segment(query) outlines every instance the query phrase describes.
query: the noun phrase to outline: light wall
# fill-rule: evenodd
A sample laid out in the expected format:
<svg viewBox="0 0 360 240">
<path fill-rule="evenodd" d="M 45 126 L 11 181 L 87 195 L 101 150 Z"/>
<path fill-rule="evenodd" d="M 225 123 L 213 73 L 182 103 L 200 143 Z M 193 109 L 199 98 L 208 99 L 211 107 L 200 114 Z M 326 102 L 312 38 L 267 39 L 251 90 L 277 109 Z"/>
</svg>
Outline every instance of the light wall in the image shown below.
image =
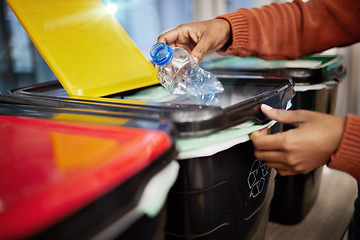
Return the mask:
<svg viewBox="0 0 360 240">
<path fill-rule="evenodd" d="M 360 53 L 360 42 L 351 46 L 337 49 L 337 53 L 345 57 L 347 71 L 347 75 L 339 85 L 337 101 L 336 110 L 335 115 L 346 116 L 347 113 L 351 113 L 355 114 L 360 115 Z"/>
</svg>

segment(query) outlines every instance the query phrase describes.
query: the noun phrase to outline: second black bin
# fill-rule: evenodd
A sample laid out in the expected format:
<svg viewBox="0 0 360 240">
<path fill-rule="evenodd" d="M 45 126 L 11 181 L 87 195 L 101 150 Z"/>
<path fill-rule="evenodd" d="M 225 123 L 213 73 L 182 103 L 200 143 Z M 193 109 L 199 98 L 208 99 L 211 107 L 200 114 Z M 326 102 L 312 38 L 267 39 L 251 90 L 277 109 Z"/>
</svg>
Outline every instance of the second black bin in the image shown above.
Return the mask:
<svg viewBox="0 0 360 240">
<path fill-rule="evenodd" d="M 303 109 L 333 114 L 335 110 L 336 100 L 338 85 L 345 75 L 346 70 L 343 56 L 325 55 L 314 55 L 297 60 L 290 61 L 286 60 L 280 60 L 266 61 L 255 57 L 243 58 L 229 56 L 213 59 L 208 61 L 204 61 L 203 67 L 215 73 L 238 74 L 245 72 L 260 73 L 283 74 L 291 77 L 294 81 L 296 94 L 292 102 L 292 109 Z M 271 206 L 270 220 L 284 224 L 295 224 L 301 222 L 309 212 L 314 204 L 317 197 L 321 179 L 322 168 L 320 167 L 305 175 L 283 176 L 277 175 L 276 180 L 274 196 Z M 277 124 L 277 131 L 285 131 L 293 128 L 288 125 Z"/>
</svg>

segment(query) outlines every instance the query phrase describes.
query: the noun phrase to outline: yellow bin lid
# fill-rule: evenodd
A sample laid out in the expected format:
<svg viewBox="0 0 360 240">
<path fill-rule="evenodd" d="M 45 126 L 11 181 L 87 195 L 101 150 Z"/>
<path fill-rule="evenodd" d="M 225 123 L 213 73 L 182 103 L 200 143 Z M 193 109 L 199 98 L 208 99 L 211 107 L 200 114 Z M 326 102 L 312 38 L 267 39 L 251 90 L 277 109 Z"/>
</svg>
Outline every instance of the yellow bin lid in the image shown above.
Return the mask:
<svg viewBox="0 0 360 240">
<path fill-rule="evenodd" d="M 103 3 L 99 0 L 64 0 L 60 1 L 44 0 L 7 0 L 8 4 L 51 69 L 69 95 L 88 96 L 93 97 L 102 96 L 147 86 L 158 83 L 154 68 L 150 62 L 145 58 L 115 18 L 107 12 Z"/>
</svg>

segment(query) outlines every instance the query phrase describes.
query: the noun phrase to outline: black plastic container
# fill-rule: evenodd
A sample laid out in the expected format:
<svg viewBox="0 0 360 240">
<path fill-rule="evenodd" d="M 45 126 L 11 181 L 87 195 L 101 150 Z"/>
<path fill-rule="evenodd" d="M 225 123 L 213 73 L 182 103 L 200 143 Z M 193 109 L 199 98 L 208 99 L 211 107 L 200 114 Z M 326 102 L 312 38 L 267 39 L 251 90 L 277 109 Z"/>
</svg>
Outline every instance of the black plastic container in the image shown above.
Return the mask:
<svg viewBox="0 0 360 240">
<path fill-rule="evenodd" d="M 244 72 L 282 74 L 290 76 L 293 80 L 295 84 L 295 95 L 292 102 L 292 109 L 303 109 L 333 114 L 335 109 L 338 84 L 346 74 L 346 69 L 343 57 L 339 56 L 318 55 L 314 55 L 294 61 L 278 60 L 280 61 L 267 61 L 252 57 L 246 58 L 240 58 L 232 56 L 228 56 L 206 61 L 204 61 L 203 67 L 206 69 L 215 73 L 240 74 Z M 270 220 L 284 224 L 295 224 L 301 222 L 311 209 L 316 199 L 320 185 L 322 168 L 320 167 L 305 175 L 285 176 L 277 175 L 274 196 L 271 206 Z M 279 124 L 275 128 L 279 131 L 291 130 L 292 126 Z"/>
<path fill-rule="evenodd" d="M 168 217 L 166 232 L 167 239 L 264 239 L 269 211 L 269 206 L 273 191 L 274 183 L 274 173 L 261 161 L 256 159 L 253 154 L 253 148 L 251 140 L 237 145 L 208 157 L 191 158 L 179 160 L 180 166 L 179 177 L 171 190 L 167 201 Z"/>
<path fill-rule="evenodd" d="M 274 182 L 274 173 L 261 161 L 255 158 L 251 141 L 247 139 L 238 141 L 230 146 L 221 148 L 214 153 L 204 156 L 196 155 L 179 158 L 180 169 L 179 176 L 169 194 L 166 205 L 165 239 L 264 239 L 268 218 L 270 202 L 273 194 Z M 218 75 L 219 80 L 223 83 L 225 90 L 221 97 L 219 106 L 206 106 L 196 104 L 189 99 L 181 98 L 169 94 L 160 86 L 155 86 L 114 95 L 102 98 L 81 98 L 68 96 L 59 83 L 55 82 L 33 86 L 4 93 L 0 95 L 0 101 L 16 104 L 26 104 L 62 108 L 68 107 L 114 114 L 124 114 L 169 120 L 173 122 L 177 132 L 178 142 L 188 139 L 208 143 L 206 137 L 229 131 L 240 124 L 247 122 L 253 122 L 257 125 L 270 122 L 260 111 L 260 104 L 265 103 L 275 107 L 284 109 L 293 96 L 293 83 L 289 77 L 276 75 L 268 75 L 250 74 L 236 76 Z M 168 94 L 163 95 L 164 91 Z"/>
<path fill-rule="evenodd" d="M 157 223 L 166 218 L 163 206 L 168 192 L 178 173 L 178 164 L 175 160 L 177 152 L 175 147 L 173 125 L 165 120 L 143 118 L 139 119 L 130 116 L 114 117 L 109 114 L 103 115 L 90 111 L 86 113 L 73 109 L 62 109 L 39 106 L 6 104 L 0 103 L 0 120 L 2 127 L 0 140 L 2 144 L 1 173 L 1 184 L 0 195 L 6 207 L 0 214 L 0 238 L 60 239 L 156 239 L 164 236 L 164 226 Z M 84 151 L 78 148 L 88 143 L 87 138 L 92 139 L 96 138 L 99 148 L 91 157 L 88 150 Z M 78 149 L 71 154 L 71 147 L 61 139 L 84 142 L 77 145 Z M 139 157 L 129 149 L 145 148 L 147 152 Z M 102 140 L 120 145 L 111 150 L 102 144 Z M 87 153 L 75 164 L 70 157 L 82 153 Z M 153 209 L 143 208 L 143 202 L 151 198 Z M 70 147 L 62 157 L 58 150 Z M 167 184 L 154 184 L 154 181 L 166 181 Z M 139 226 L 147 233 L 138 232 Z M 149 190 L 153 191 L 153 196 L 147 194 Z M 24 153 L 27 157 L 19 159 Z M 121 148 L 125 143 L 128 148 Z"/>
</svg>

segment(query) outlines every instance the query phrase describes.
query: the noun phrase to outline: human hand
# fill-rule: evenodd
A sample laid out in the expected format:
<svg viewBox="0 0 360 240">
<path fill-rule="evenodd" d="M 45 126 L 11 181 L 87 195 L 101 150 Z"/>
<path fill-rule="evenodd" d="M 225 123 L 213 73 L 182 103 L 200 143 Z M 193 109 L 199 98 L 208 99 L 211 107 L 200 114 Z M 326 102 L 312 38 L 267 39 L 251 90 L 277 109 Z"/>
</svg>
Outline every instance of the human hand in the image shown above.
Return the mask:
<svg viewBox="0 0 360 240">
<path fill-rule="evenodd" d="M 181 47 L 185 49 L 190 52 L 195 61 L 199 63 L 206 54 L 219 50 L 228 43 L 231 39 L 231 31 L 230 24 L 226 20 L 222 19 L 214 19 L 210 20 L 185 24 L 178 26 L 178 27 L 163 34 L 158 37 L 158 42 L 162 42 L 172 47 Z"/>
<path fill-rule="evenodd" d="M 345 118 L 316 112 L 302 110 L 290 111 L 274 109 L 268 106 L 263 104 L 261 108 L 264 114 L 270 118 L 279 122 L 296 126 L 296 128 L 287 131 L 265 136 L 263 132 L 254 132 L 249 136 L 253 142 L 255 150 L 255 156 L 264 161 L 268 167 L 275 168 L 280 175 L 306 174 L 314 169 L 327 163 L 332 155 L 336 151 L 340 144 L 345 126 Z"/>
</svg>

